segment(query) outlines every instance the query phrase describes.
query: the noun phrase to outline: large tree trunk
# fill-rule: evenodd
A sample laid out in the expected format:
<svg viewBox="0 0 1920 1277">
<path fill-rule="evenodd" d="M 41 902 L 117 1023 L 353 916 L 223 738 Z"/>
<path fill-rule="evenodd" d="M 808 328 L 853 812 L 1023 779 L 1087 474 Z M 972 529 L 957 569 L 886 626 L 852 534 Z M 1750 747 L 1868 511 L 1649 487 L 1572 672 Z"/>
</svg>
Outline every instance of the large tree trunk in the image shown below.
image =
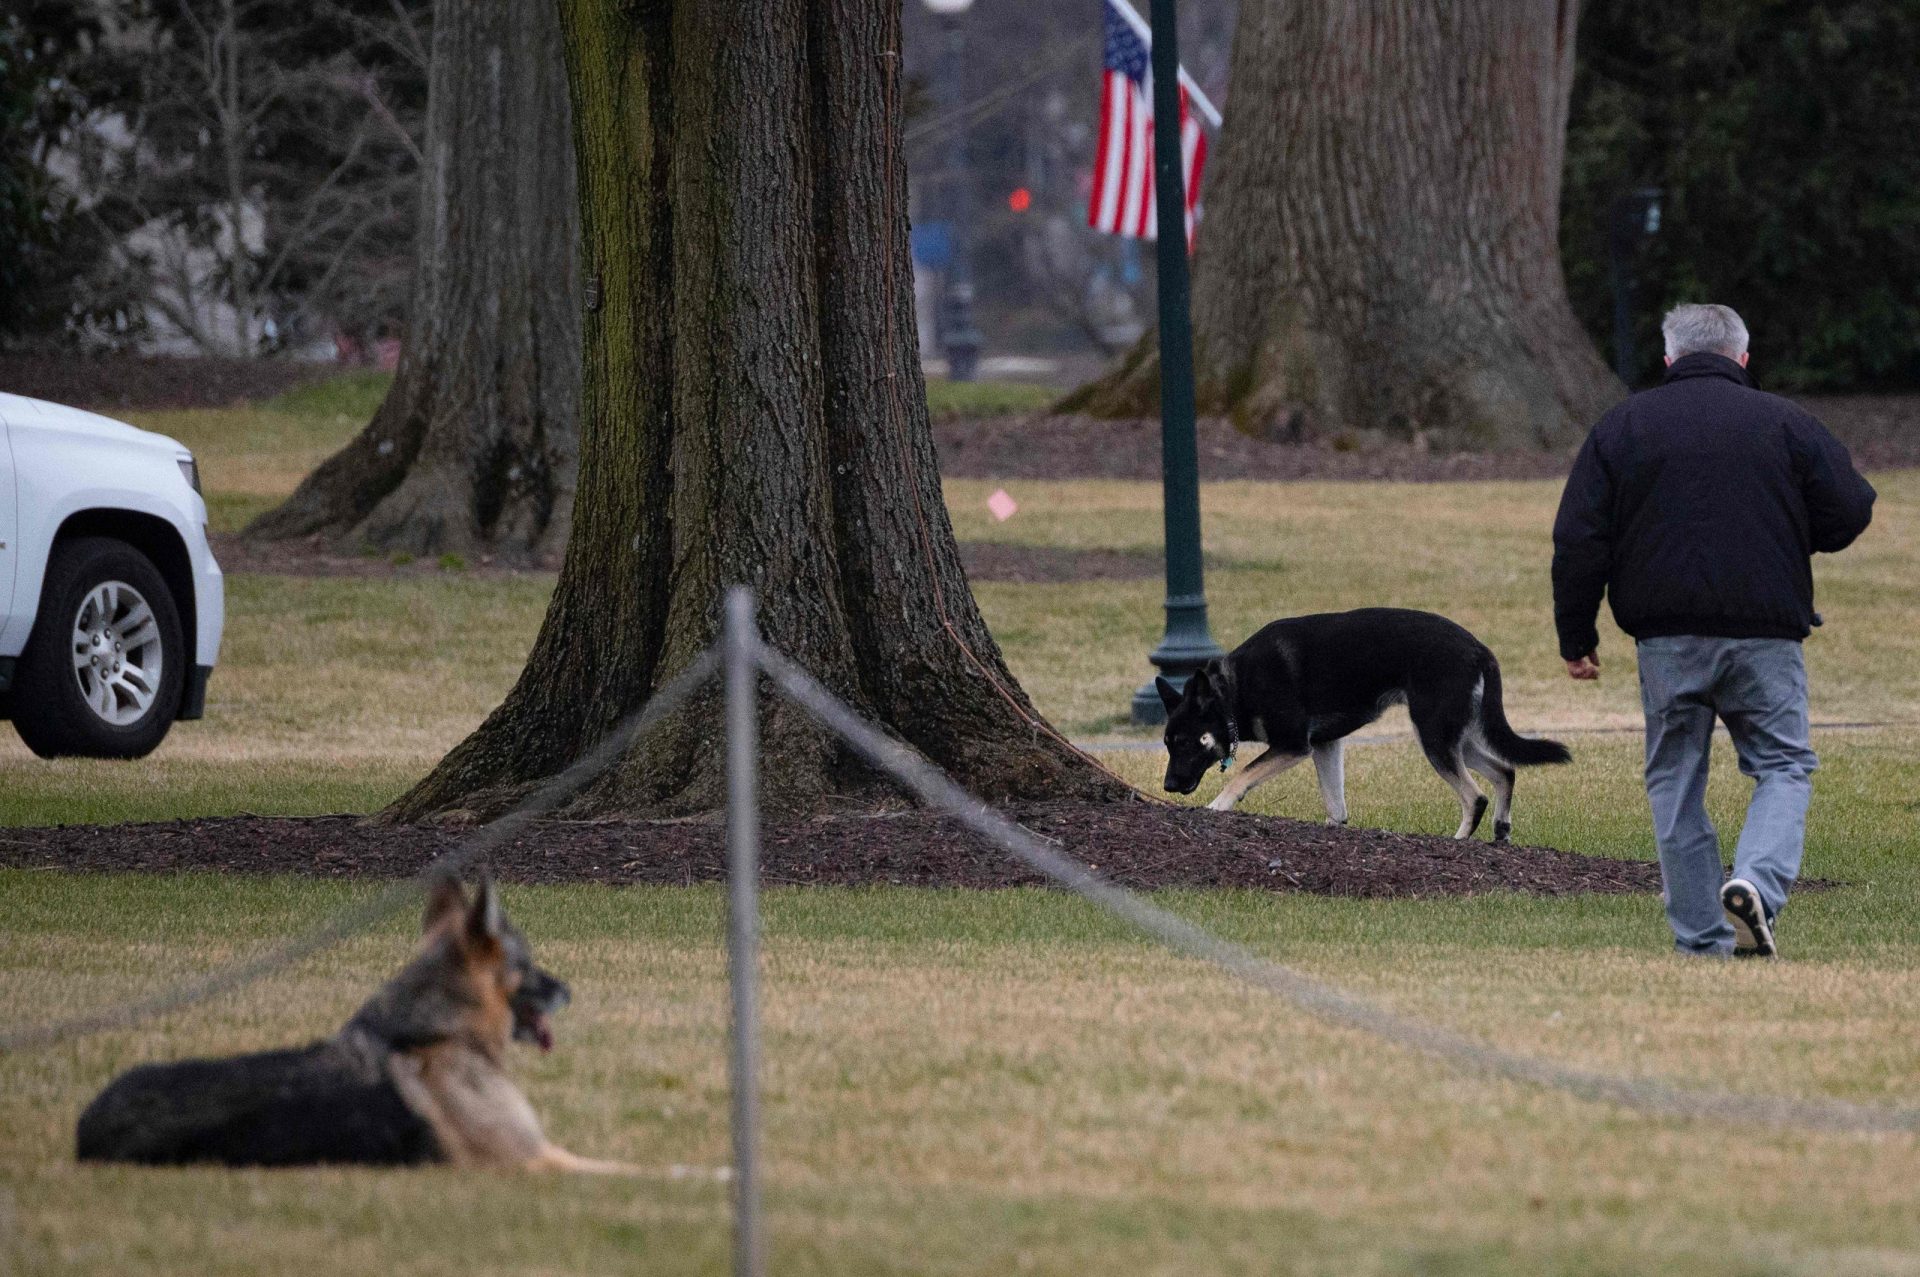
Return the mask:
<svg viewBox="0 0 1920 1277">
<path fill-rule="evenodd" d="M 523 0 L 439 0 L 435 12 L 420 232 L 406 346 L 392 389 L 366 429 L 307 478 L 287 502 L 256 520 L 246 533 L 271 540 L 322 533 L 358 546 L 414 553 L 493 554 L 515 559 L 558 558 L 569 531 L 577 469 L 580 341 L 577 208 L 561 37 L 552 4 Z"/>
<path fill-rule="evenodd" d="M 942 498 L 917 356 L 907 232 L 898 0 L 772 0 L 741 6 L 686 0 L 633 6 L 617 0 L 563 0 L 589 289 L 582 456 L 574 529 L 556 593 L 526 669 L 503 705 L 390 813 L 408 819 L 454 808 L 484 813 L 576 757 L 714 639 L 724 586 L 752 585 L 767 638 L 957 778 L 989 796 L 1118 796 L 1125 788 L 1050 730 L 1010 675 L 970 596 Z M 572 810 L 670 813 L 716 807 L 721 797 L 718 705 L 707 695 L 641 743 Z M 799 809 L 870 784 L 844 751 L 784 702 L 763 711 L 764 774 L 774 803 Z"/>
<path fill-rule="evenodd" d="M 1291 437 L 1361 429 L 1460 447 L 1560 446 L 1576 438 L 1622 391 L 1571 313 L 1558 256 L 1557 229 L 1565 127 L 1574 66 L 1576 0 L 1293 0 L 1241 6 L 1229 105 L 1209 175 L 1194 283 L 1194 328 L 1201 407 L 1227 414 L 1250 433 Z M 1077 396 L 1079 406 L 1115 414 L 1145 411 L 1158 378 L 1148 338 L 1116 373 Z"/>
</svg>

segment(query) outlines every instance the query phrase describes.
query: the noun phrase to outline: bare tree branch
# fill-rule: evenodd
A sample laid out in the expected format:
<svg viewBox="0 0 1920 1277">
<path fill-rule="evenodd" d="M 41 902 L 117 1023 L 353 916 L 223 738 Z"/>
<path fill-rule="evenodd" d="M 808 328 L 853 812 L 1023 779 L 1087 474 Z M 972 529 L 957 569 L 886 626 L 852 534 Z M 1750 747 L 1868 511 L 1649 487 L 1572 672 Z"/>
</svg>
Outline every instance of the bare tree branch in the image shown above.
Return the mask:
<svg viewBox="0 0 1920 1277">
<path fill-rule="evenodd" d="M 164 0 L 96 50 L 99 80 L 125 86 L 112 105 L 85 117 L 59 158 L 73 172 L 71 202 L 118 263 L 75 288 L 76 312 L 107 340 L 148 328 L 156 341 L 182 341 L 210 353 L 253 354 L 261 332 L 322 334 L 335 325 L 362 332 L 399 323 L 407 294 L 396 259 L 412 241 L 426 88 L 422 31 L 429 0 L 321 0 L 306 9 L 278 0 Z"/>
</svg>

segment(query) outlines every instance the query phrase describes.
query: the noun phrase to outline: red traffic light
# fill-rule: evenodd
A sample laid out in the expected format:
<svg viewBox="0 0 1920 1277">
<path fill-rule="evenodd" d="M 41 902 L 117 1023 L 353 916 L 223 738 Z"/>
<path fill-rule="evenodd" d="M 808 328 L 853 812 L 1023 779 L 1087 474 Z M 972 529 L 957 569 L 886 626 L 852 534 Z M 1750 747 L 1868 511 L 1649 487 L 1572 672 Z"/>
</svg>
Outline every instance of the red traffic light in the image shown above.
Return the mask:
<svg viewBox="0 0 1920 1277">
<path fill-rule="evenodd" d="M 1008 206 L 1014 213 L 1023 213 L 1028 210 L 1032 202 L 1031 192 L 1025 187 L 1014 188 L 1008 197 Z"/>
</svg>

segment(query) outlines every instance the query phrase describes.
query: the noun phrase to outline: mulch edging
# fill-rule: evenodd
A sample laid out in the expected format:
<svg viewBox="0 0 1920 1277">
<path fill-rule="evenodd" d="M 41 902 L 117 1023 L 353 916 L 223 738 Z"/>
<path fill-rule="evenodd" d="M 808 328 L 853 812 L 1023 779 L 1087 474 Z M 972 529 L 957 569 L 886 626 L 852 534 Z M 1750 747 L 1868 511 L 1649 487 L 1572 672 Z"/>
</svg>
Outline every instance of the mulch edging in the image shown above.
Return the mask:
<svg viewBox="0 0 1920 1277">
<path fill-rule="evenodd" d="M 180 358 L 101 355 L 0 353 L 0 390 L 104 413 L 229 407 L 262 401 L 301 385 L 323 380 L 342 371 L 338 365 L 306 363 L 280 358 Z"/>
<path fill-rule="evenodd" d="M 315 536 L 276 542 L 251 541 L 238 534 L 215 532 L 209 537 L 216 558 L 225 573 L 334 578 L 376 578 L 466 575 L 491 578 L 526 576 L 557 571 L 558 560 L 532 564 L 501 562 L 488 557 L 450 567 L 431 557 L 398 562 L 383 556 L 349 554 L 323 537 Z M 1108 549 L 1087 549 L 961 540 L 959 549 L 963 567 L 972 582 L 1056 583 L 1082 581 L 1159 580 L 1164 574 L 1162 557 L 1156 553 Z"/>
<path fill-rule="evenodd" d="M 1406 442 L 1367 441 L 1348 447 L 1324 440 L 1290 443 L 1262 441 L 1240 433 L 1224 418 L 1202 418 L 1197 424 L 1197 452 L 1202 481 L 1335 481 L 1427 483 L 1561 479 L 1570 469 L 1573 451 L 1521 450 L 1494 453 L 1434 451 Z M 1108 420 L 1076 416 L 1017 416 L 939 421 L 933 425 L 943 477 L 1035 481 L 1078 479 L 1158 481 L 1161 476 L 1160 426 L 1157 419 Z M 1920 466 L 1920 395 L 1812 397 L 1799 402 L 1818 416 L 1851 448 L 1856 465 L 1869 471 Z"/>
<path fill-rule="evenodd" d="M 1658 865 L 1537 848 L 1326 826 L 1252 814 L 1223 814 L 1147 801 L 1109 804 L 1054 802 L 1011 806 L 1008 815 L 1127 888 L 1223 887 L 1347 897 L 1412 898 L 1514 891 L 1543 895 L 1658 891 Z M 351 879 L 407 877 L 459 841 L 466 831 L 449 827 L 373 825 L 354 817 L 280 818 L 243 816 L 142 824 L 0 830 L 0 866 L 92 872 L 209 871 Z M 763 876 L 767 884 L 1003 888 L 1044 885 L 1045 879 L 972 836 L 951 819 L 923 811 L 768 822 L 762 833 Z M 494 855 L 493 869 L 504 880 L 517 883 L 690 884 L 725 880 L 724 829 L 717 821 L 545 822 Z"/>
<path fill-rule="evenodd" d="M 1162 463 L 1160 424 L 1157 419 L 1111 419 L 1033 414 L 935 421 L 934 433 L 943 477 L 1013 480 L 1101 479 L 1159 481 Z M 1556 478 L 1566 475 L 1572 454 L 1534 450 L 1502 453 L 1438 452 L 1403 443 L 1345 447 L 1326 442 L 1278 443 L 1256 439 L 1239 432 L 1224 418 L 1201 418 L 1197 424 L 1197 454 L 1202 481 L 1291 481 L 1324 480 L 1433 482 Z"/>
<path fill-rule="evenodd" d="M 225 407 L 257 402 L 342 372 L 341 366 L 280 359 L 150 358 L 42 352 L 0 354 L 0 390 L 106 412 Z M 1198 454 L 1203 480 L 1388 480 L 1414 482 L 1559 478 L 1568 471 L 1572 450 L 1496 453 L 1433 452 L 1410 442 L 1360 438 L 1273 443 L 1241 435 L 1224 417 L 1198 421 Z M 933 423 L 943 476 L 1017 480 L 1095 478 L 1158 480 L 1161 458 L 1158 419 L 1107 420 L 1075 415 L 1021 414 L 982 418 L 943 418 Z M 1890 469 L 1920 465 L 1920 394 L 1794 395 L 1849 445 L 1861 467 Z"/>
</svg>

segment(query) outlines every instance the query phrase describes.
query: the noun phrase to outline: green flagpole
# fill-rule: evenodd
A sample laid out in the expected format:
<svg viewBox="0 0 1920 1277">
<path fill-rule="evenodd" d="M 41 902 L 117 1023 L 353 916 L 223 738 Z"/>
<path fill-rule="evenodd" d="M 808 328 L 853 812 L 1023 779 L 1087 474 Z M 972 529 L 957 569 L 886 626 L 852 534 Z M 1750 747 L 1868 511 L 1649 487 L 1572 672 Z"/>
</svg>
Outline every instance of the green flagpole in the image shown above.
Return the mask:
<svg viewBox="0 0 1920 1277">
<path fill-rule="evenodd" d="M 1178 687 L 1205 661 L 1224 654 L 1209 632 L 1202 563 L 1183 150 L 1181 141 L 1175 0 L 1152 0 L 1150 14 L 1154 109 L 1154 169 L 1156 196 L 1164 526 L 1167 583 L 1165 633 L 1148 659 Z M 1166 710 L 1151 680 L 1133 696 L 1131 718 L 1136 725 L 1163 723 Z"/>
</svg>

